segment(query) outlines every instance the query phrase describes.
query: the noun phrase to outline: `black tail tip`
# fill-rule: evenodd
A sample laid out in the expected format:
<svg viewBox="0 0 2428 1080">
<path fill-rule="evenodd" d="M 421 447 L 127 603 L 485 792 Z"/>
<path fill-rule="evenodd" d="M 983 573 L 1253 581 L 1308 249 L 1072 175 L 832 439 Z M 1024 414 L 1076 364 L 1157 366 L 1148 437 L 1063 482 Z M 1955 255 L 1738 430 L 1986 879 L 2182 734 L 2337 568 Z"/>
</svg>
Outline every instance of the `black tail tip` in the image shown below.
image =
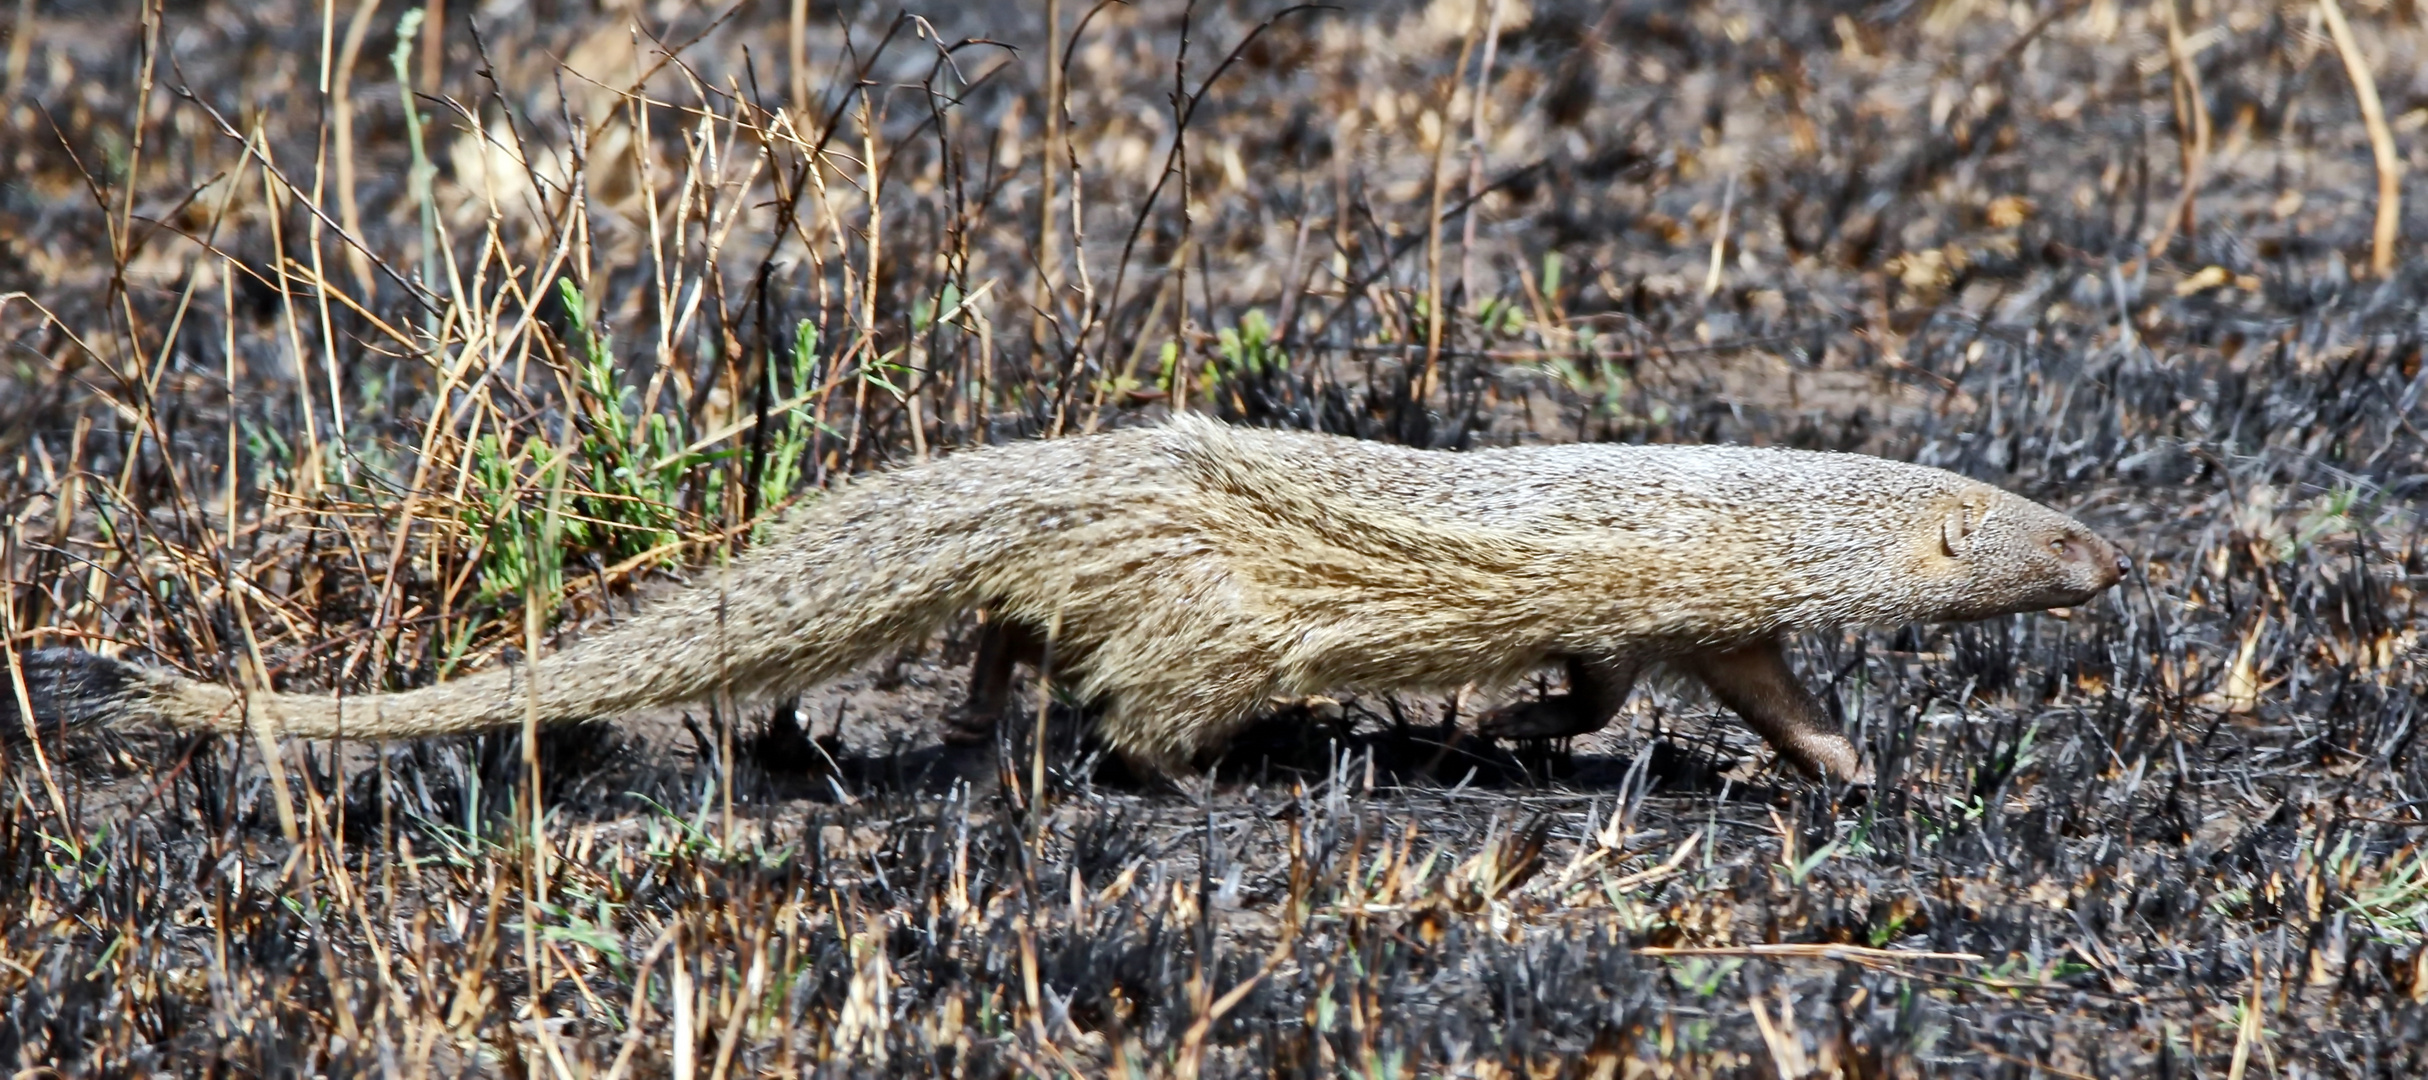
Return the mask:
<svg viewBox="0 0 2428 1080">
<path fill-rule="evenodd" d="M 33 726 L 48 734 L 64 729 L 103 723 L 125 710 L 140 679 L 140 670 L 127 662 L 79 649 L 53 647 L 20 653 L 18 657 L 24 691 L 22 700 L 4 665 L 0 667 L 0 740 L 23 742 L 29 728 L 22 705 L 30 703 Z"/>
</svg>

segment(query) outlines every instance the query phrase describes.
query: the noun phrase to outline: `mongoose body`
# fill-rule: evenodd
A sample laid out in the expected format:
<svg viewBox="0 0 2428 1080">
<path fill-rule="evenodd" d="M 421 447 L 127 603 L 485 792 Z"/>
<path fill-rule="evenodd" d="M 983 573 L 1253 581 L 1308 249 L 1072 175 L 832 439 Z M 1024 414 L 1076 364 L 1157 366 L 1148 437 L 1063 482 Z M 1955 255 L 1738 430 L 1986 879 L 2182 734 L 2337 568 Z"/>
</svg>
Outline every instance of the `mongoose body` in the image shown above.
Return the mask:
<svg viewBox="0 0 2428 1080">
<path fill-rule="evenodd" d="M 2128 565 L 2112 546 L 2063 514 L 1950 472 L 1856 455 L 1745 448 L 1572 445 L 1443 453 L 1313 434 L 1241 429 L 1187 416 L 1157 427 L 976 450 L 848 483 L 806 507 L 733 565 L 558 654 L 412 691 L 356 697 L 250 694 L 68 649 L 26 654 L 24 672 L 37 719 L 238 731 L 263 723 L 289 735 L 406 738 L 519 725 L 535 693 L 542 722 L 571 721 L 704 698 L 723 690 L 748 698 L 808 687 L 927 636 L 972 609 L 1050 643 L 1056 679 L 1104 705 L 1100 736 L 1136 767 L 1169 774 L 1225 739 L 1272 694 L 1504 687 L 1554 663 L 1569 669 L 1571 693 L 1487 715 L 1487 735 L 1571 735 L 1605 723 L 1646 661 L 1669 661 L 1697 675 L 1800 768 L 1848 780 L 1860 775 L 1859 755 L 1781 657 L 1784 636 L 1851 626 L 1966 620 L 2082 603 L 2118 580 Z"/>
</svg>

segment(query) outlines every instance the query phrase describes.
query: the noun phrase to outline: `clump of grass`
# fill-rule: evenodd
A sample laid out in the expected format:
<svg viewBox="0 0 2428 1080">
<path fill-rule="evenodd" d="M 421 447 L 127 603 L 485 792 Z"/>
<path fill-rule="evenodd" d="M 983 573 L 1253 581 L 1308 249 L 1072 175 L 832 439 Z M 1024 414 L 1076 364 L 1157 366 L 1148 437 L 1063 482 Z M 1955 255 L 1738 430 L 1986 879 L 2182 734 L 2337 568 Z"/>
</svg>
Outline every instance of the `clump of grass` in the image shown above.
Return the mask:
<svg viewBox="0 0 2428 1080">
<path fill-rule="evenodd" d="M 1218 331 L 1216 361 L 1208 366 L 1205 377 L 1208 387 L 1218 386 L 1228 379 L 1261 377 L 1286 373 L 1289 369 L 1289 359 L 1276 339 L 1273 326 L 1261 308 L 1252 308 L 1243 314 L 1236 325 L 1224 327 Z"/>
<path fill-rule="evenodd" d="M 571 490 L 555 548 L 570 560 L 611 564 L 626 570 L 681 561 L 686 541 L 711 537 L 727 486 L 746 473 L 733 467 L 752 452 L 749 441 L 711 447 L 686 439 L 692 425 L 663 411 L 642 412 L 640 396 L 608 333 L 586 316 L 586 299 L 571 279 L 558 282 L 575 382 L 568 400 L 569 447 L 551 444 L 541 430 L 510 443 L 495 432 L 484 434 L 470 449 L 471 497 L 458 513 L 478 538 L 478 599 L 486 603 L 523 594 L 540 565 L 533 557 L 552 491 Z M 813 438 L 822 428 L 807 408 L 820 337 L 813 322 L 801 320 L 781 363 L 771 365 L 771 392 L 778 400 L 770 412 L 755 506 L 781 506 L 801 483 Z M 882 363 L 864 376 L 899 395 Z"/>
<path fill-rule="evenodd" d="M 805 319 L 798 323 L 785 363 L 775 370 L 771 393 L 779 402 L 767 422 L 774 428 L 766 443 L 766 456 L 759 474 L 759 506 L 777 505 L 792 495 L 809 474 L 807 467 L 816 436 L 835 436 L 833 429 L 821 424 L 806 406 L 814 391 L 813 381 L 820 338 L 815 324 Z"/>
</svg>

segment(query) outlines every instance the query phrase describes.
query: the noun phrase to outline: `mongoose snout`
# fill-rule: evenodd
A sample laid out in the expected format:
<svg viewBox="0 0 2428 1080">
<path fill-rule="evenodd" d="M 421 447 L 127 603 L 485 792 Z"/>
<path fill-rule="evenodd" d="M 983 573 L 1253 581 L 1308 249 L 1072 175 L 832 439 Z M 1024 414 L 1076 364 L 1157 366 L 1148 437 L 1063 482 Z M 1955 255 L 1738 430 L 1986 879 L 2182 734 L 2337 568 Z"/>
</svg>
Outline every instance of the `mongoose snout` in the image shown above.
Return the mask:
<svg viewBox="0 0 2428 1080">
<path fill-rule="evenodd" d="M 2062 543 L 2065 557 L 2072 563 L 2087 567 L 2094 576 L 2088 592 L 2093 595 L 2121 582 L 2131 571 L 2131 560 L 2110 542 L 2093 534 L 2084 533 L 2066 538 Z"/>
<path fill-rule="evenodd" d="M 1479 729 L 1499 737 L 1569 736 L 1606 724 L 1647 662 L 1690 671 L 1793 764 L 1815 775 L 1862 780 L 1862 756 L 1784 659 L 1788 637 L 1840 628 L 1978 619 L 2083 603 L 2122 579 L 2130 562 L 2081 523 L 2042 505 L 1942 470 L 1857 455 L 1715 446 L 1541 445 L 1450 454 L 1307 433 L 1234 428 L 1186 415 L 1159 426 L 974 450 L 843 484 L 795 514 L 734 564 L 559 653 L 407 692 L 361 696 L 246 693 L 93 654 L 55 648 L 21 655 L 27 698 L 41 723 L 146 723 L 240 733 L 261 726 L 308 737 L 396 738 L 512 727 L 535 709 L 543 722 L 568 722 L 728 694 L 760 698 L 806 688 L 931 635 L 976 608 L 1003 640 L 982 652 L 967 718 L 980 730 L 1000 710 L 1009 664 L 1051 656 L 1057 685 L 1102 705 L 1101 737 L 1137 769 L 1170 774 L 1221 743 L 1273 695 L 1508 687 L 1546 666 L 1566 666 L 1569 693 L 1487 714 Z M 16 728 L 16 694 L 0 694 L 0 724 Z"/>
<path fill-rule="evenodd" d="M 2052 585 L 2052 602 L 2046 607 L 2066 607 L 2086 602 L 2120 582 L 2130 569 L 2130 561 L 2108 541 L 2086 531 L 2071 531 L 2048 541 L 2048 547 L 2057 557 L 2059 583 Z"/>
</svg>

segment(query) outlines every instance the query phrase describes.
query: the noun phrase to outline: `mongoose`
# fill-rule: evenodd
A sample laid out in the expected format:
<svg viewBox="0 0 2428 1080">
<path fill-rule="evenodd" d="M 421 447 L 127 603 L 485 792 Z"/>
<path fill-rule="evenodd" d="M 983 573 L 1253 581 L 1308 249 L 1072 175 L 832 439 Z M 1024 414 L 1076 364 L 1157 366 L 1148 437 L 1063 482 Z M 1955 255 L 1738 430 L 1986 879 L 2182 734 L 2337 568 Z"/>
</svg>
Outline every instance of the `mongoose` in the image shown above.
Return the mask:
<svg viewBox="0 0 2428 1080">
<path fill-rule="evenodd" d="M 1236 428 L 1188 415 L 1158 426 L 976 450 L 846 483 L 788 517 L 771 538 L 723 570 L 560 653 L 421 689 L 361 697 L 251 694 L 71 649 L 46 649 L 22 657 L 30 701 L 41 723 L 134 722 L 234 733 L 259 722 L 291 735 L 375 740 L 518 726 L 535 692 L 543 722 L 573 721 L 730 693 L 758 698 L 826 681 L 980 608 L 1002 629 L 974 681 L 973 712 L 998 708 L 1009 659 L 1050 640 L 1057 680 L 1103 706 L 1098 733 L 1110 748 L 1147 775 L 1174 775 L 1226 739 L 1271 695 L 1506 687 L 1551 664 L 1566 666 L 1570 692 L 1486 714 L 1481 733 L 1505 737 L 1572 736 L 1606 724 L 1644 664 L 1665 661 L 1695 675 L 1799 769 L 1845 781 L 1863 777 L 1860 755 L 1782 657 L 1785 636 L 1850 626 L 1969 620 L 2084 603 L 2130 569 L 2114 546 L 2062 513 L 1949 472 L 1858 455 L 1734 447 L 1564 445 L 1443 453 L 1315 434 Z"/>
</svg>

